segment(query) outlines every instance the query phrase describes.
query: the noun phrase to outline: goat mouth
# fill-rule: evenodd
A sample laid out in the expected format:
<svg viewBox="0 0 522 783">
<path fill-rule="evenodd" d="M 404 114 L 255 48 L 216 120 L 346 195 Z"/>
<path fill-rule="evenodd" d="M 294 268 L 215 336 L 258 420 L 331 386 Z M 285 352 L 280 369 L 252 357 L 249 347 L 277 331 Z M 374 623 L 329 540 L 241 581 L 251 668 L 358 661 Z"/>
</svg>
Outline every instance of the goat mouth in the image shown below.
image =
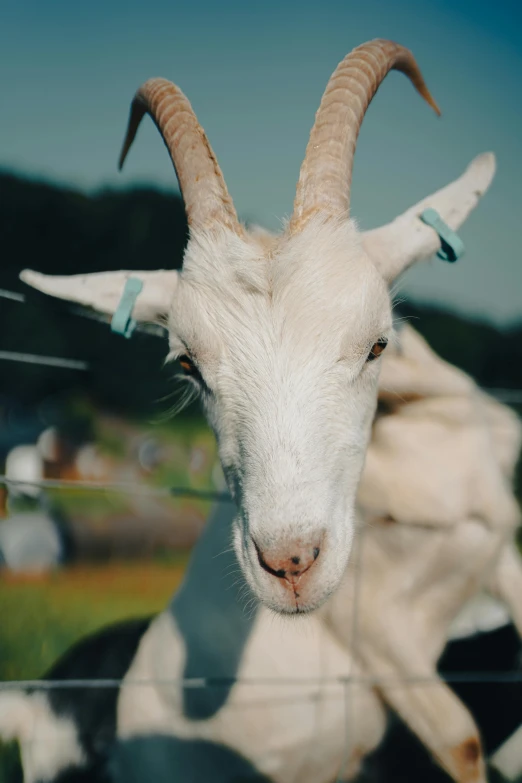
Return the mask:
<svg viewBox="0 0 522 783">
<path fill-rule="evenodd" d="M 303 617 L 312 614 L 316 611 L 317 607 L 313 605 L 309 607 L 301 605 L 296 602 L 292 605 L 289 605 L 285 607 L 277 606 L 271 606 L 272 611 L 279 615 L 283 615 L 286 617 Z"/>
<path fill-rule="evenodd" d="M 317 611 L 324 603 L 333 590 L 329 589 L 325 593 L 321 587 L 312 582 L 301 580 L 302 575 L 309 577 L 308 571 L 315 566 L 315 560 L 298 575 L 294 575 L 290 570 L 284 575 L 267 563 L 263 555 L 263 551 L 253 536 L 249 536 L 246 542 L 240 542 L 236 539 L 235 546 L 244 576 L 259 603 L 271 612 L 280 616 L 301 618 Z"/>
<path fill-rule="evenodd" d="M 261 600 L 267 607 L 279 614 L 287 616 L 301 616 L 313 614 L 323 606 L 335 590 L 336 586 L 329 586 L 327 590 L 319 589 L 313 585 L 305 585 L 303 588 L 296 584 L 293 588 L 288 583 L 284 586 L 280 583 L 285 581 L 279 579 L 280 589 L 270 595 L 265 592 Z"/>
<path fill-rule="evenodd" d="M 312 614 L 324 603 L 323 599 L 315 600 L 312 598 L 307 600 L 302 598 L 298 591 L 288 591 L 286 595 L 286 599 L 279 600 L 274 596 L 268 597 L 264 596 L 261 600 L 270 610 L 279 615 L 283 615 L 286 617 L 301 617 Z"/>
</svg>

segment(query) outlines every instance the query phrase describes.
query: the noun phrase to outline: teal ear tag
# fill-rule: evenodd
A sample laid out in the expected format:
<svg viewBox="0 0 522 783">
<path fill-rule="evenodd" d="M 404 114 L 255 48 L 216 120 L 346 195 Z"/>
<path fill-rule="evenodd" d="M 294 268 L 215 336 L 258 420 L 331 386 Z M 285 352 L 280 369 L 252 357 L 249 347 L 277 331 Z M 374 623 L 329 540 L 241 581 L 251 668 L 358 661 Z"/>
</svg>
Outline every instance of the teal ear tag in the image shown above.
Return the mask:
<svg viewBox="0 0 522 783">
<path fill-rule="evenodd" d="M 132 314 L 137 298 L 143 287 L 143 282 L 137 278 L 129 277 L 126 282 L 120 301 L 111 321 L 111 330 L 116 333 L 121 335 L 128 339 L 131 337 L 133 332 L 136 327 L 136 321 L 132 318 Z"/>
<path fill-rule="evenodd" d="M 433 228 L 437 233 L 440 239 L 441 247 L 436 254 L 441 259 L 451 263 L 457 261 L 463 254 L 465 250 L 464 244 L 456 232 L 447 225 L 442 219 L 436 210 L 432 208 L 427 208 L 421 213 L 420 218 L 423 222 Z"/>
</svg>

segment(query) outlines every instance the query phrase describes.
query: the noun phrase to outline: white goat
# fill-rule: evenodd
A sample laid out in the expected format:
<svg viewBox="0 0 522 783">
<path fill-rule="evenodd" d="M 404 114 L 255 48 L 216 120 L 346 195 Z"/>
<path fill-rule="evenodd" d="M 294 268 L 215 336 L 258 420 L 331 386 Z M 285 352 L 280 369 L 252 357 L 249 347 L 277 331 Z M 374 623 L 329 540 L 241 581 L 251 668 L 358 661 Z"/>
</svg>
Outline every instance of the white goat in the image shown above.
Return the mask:
<svg viewBox="0 0 522 783">
<path fill-rule="evenodd" d="M 239 222 L 216 159 L 188 101 L 173 83 L 156 78 L 141 86 L 134 100 L 120 163 L 124 161 L 143 115 L 148 112 L 159 128 L 176 168 L 191 230 L 182 271 L 134 272 L 145 283 L 134 310 L 135 319 L 168 322 L 171 359 L 180 358 L 182 367 L 200 391 L 208 419 L 216 434 L 221 464 L 239 510 L 232 535 L 239 564 L 254 594 L 268 607 L 280 613 L 304 613 L 319 608 L 339 584 L 347 564 L 354 530 L 355 500 L 376 403 L 379 357 L 393 333 L 388 285 L 410 264 L 433 253 L 440 246 L 437 234 L 418 220 L 419 206 L 390 225 L 361 236 L 349 218 L 350 187 L 356 139 L 367 108 L 380 83 L 392 68 L 404 72 L 427 102 L 438 112 L 411 53 L 393 42 L 378 40 L 359 46 L 341 62 L 331 78 L 320 105 L 300 173 L 293 214 L 283 234 L 270 240 L 248 232 Z M 25 270 L 21 279 L 45 292 L 114 314 L 130 272 L 52 278 Z M 493 172 L 493 156 L 482 156 L 461 180 L 436 200 L 442 217 L 455 229 L 463 221 L 489 183 Z"/>
<path fill-rule="evenodd" d="M 384 400 L 394 404 L 393 415 L 377 416 L 358 496 L 365 515 L 364 535 L 356 565 L 361 576 L 359 582 L 349 565 L 346 583 L 332 598 L 325 609 L 331 629 L 355 655 L 367 673 L 378 679 L 378 690 L 456 781 L 486 780 L 479 735 L 472 717 L 447 685 L 434 683 L 437 662 L 462 608 L 483 589 L 504 601 L 518 630 L 522 636 L 522 566 L 512 538 L 521 518 L 511 485 L 522 436 L 521 424 L 512 412 L 479 391 L 468 376 L 439 359 L 412 328 L 403 328 L 398 352 L 387 355 L 381 379 Z M 346 620 L 346 607 L 357 605 L 357 634 Z M 397 688 L 401 678 L 415 682 Z"/>
<path fill-rule="evenodd" d="M 472 499 L 460 500 L 468 479 L 465 464 L 458 463 L 450 499 L 423 529 L 433 498 L 429 475 L 437 481 L 436 500 L 440 500 L 444 466 L 453 458 L 455 445 L 471 439 L 475 463 L 482 452 L 475 448 L 483 430 L 508 415 L 492 401 L 486 403 L 487 423 L 477 417 L 477 434 L 461 410 L 486 401 L 466 376 L 437 359 L 408 327 L 401 332 L 400 352 L 393 351 L 384 360 L 380 395 L 387 401 L 414 397 L 396 416 L 377 418 L 359 498 L 372 516 L 395 514 L 397 524 L 373 522 L 354 564 L 363 576 L 359 593 L 358 626 L 352 616 L 355 570 L 349 568 L 341 588 L 321 613 L 306 618 L 305 625 L 274 625 L 273 616 L 261 605 L 248 617 L 243 610 L 240 585 L 233 585 L 237 560 L 229 547 L 231 510 L 223 509 L 212 519 L 197 546 L 184 584 L 169 608 L 150 624 L 137 624 L 122 638 L 121 628 L 85 643 L 48 675 L 57 678 L 75 678 L 87 668 L 90 677 L 117 677 L 126 672 L 125 685 L 109 704 L 103 691 L 97 712 L 61 691 L 35 695 L 10 694 L 0 699 L 0 727 L 6 735 L 21 737 L 26 783 L 49 779 L 70 765 L 85 769 L 91 781 L 103 779 L 99 766 L 109 745 L 103 735 L 114 711 L 112 730 L 119 738 L 111 764 L 115 780 L 167 780 L 175 769 L 182 780 L 202 780 L 211 766 L 213 779 L 224 781 L 263 774 L 276 781 L 331 781 L 341 770 L 347 778 L 354 776 L 362 758 L 379 743 L 385 729 L 385 711 L 380 696 L 364 678 L 381 672 L 375 661 L 390 649 L 385 677 L 402 679 L 409 673 L 427 673 L 435 677 L 434 665 L 452 619 L 468 596 L 479 588 L 483 556 L 467 549 L 466 535 L 460 542 L 457 533 L 474 508 Z M 396 686 L 379 689 L 458 781 L 483 780 L 478 733 L 469 714 L 444 685 L 431 685 L 430 692 L 442 688 L 451 709 L 430 723 L 430 704 L 410 696 L 420 690 Z M 401 252 L 396 226 L 402 226 L 403 244 L 413 256 L 428 255 L 437 239 L 422 230 L 413 243 L 420 211 L 430 204 L 459 225 L 492 176 L 492 159 L 482 156 L 458 181 L 416 206 L 381 231 L 396 231 L 389 255 Z M 423 547 L 427 550 L 426 583 L 417 583 L 413 597 L 435 615 L 437 593 L 441 597 L 435 630 L 424 646 L 416 644 L 417 611 L 409 595 L 393 606 L 394 624 L 381 610 L 381 592 L 399 591 L 411 566 L 413 579 L 421 572 Z M 405 469 L 393 478 L 401 498 L 390 495 L 387 468 L 381 474 L 372 467 L 382 456 L 381 432 L 402 415 L 406 419 L 390 446 Z M 440 592 L 445 574 L 433 567 L 428 535 L 442 548 L 447 534 L 454 536 L 449 547 L 462 583 L 447 582 L 448 597 Z M 430 442 L 421 438 L 433 421 L 429 404 L 447 401 L 452 418 L 455 403 L 461 412 L 451 428 L 435 420 Z M 519 435 L 496 440 L 497 461 L 506 471 L 513 462 Z M 418 484 L 409 472 L 424 458 L 430 467 Z M 202 678 L 209 688 L 182 688 L 181 677 Z M 118 643 L 124 652 L 122 670 L 110 669 Z M 342 686 L 336 677 L 363 677 L 361 683 Z M 478 753 L 465 765 L 469 739 Z M 405 411 L 423 406 L 424 414 L 407 418 Z M 505 499 L 500 486 L 504 507 L 514 513 L 512 501 Z M 402 655 L 393 657 L 398 633 Z M 233 683 L 238 678 L 251 679 L 252 685 Z M 348 738 L 345 729 L 347 698 L 349 707 Z M 412 437 L 408 421 L 422 436 Z M 382 605 L 388 608 L 388 596 L 383 594 Z M 425 533 L 426 543 L 414 537 Z M 92 748 L 102 746 L 98 758 Z M 391 539 L 383 549 L 383 537 Z"/>
</svg>

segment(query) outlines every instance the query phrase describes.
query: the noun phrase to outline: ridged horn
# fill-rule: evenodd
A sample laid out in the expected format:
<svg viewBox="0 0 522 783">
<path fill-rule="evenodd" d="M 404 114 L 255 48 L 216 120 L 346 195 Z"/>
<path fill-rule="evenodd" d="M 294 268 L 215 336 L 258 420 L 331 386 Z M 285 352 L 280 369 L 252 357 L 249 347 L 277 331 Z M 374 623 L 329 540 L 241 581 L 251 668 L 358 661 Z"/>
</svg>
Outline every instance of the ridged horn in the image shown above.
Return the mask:
<svg viewBox="0 0 522 783">
<path fill-rule="evenodd" d="M 168 150 L 176 172 L 184 201 L 189 225 L 193 228 L 199 228 L 218 223 L 224 224 L 235 231 L 240 232 L 240 226 L 234 206 L 215 156 L 206 136 L 188 100 L 178 87 L 166 79 L 156 78 L 147 81 L 138 89 L 132 102 L 126 135 L 119 160 L 119 168 L 121 169 L 134 139 L 143 116 L 148 113 L 156 125 Z"/>
<path fill-rule="evenodd" d="M 311 133 L 304 160 L 300 171 L 290 228 L 293 232 L 300 229 L 311 215 L 322 209 L 334 216 L 349 216 L 350 192 L 354 155 L 357 139 L 365 113 L 380 84 L 391 69 L 399 70 L 409 77 L 417 91 L 440 116 L 440 110 L 429 92 L 412 53 L 407 49 L 391 41 L 378 39 L 357 47 L 342 60 L 331 77 L 323 96 Z"/>
</svg>

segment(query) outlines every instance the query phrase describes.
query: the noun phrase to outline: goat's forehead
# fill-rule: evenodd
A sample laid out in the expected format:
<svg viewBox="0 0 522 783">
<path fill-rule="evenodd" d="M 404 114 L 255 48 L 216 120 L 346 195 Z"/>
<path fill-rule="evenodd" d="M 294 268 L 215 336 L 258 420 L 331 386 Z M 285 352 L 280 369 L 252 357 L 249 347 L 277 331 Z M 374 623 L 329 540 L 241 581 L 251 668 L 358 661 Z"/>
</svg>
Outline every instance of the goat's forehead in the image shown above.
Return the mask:
<svg viewBox="0 0 522 783">
<path fill-rule="evenodd" d="M 214 248 L 202 245 L 191 251 L 181 279 L 171 317 L 171 330 L 188 341 L 210 339 L 233 340 L 239 330 L 243 340 L 249 332 L 261 330 L 266 336 L 274 332 L 282 338 L 286 335 L 308 333 L 319 342 L 323 336 L 352 334 L 355 341 L 376 336 L 377 332 L 388 329 L 391 321 L 389 294 L 383 279 L 361 249 L 351 225 L 327 231 L 320 224 L 316 231 L 274 244 L 271 248 L 260 248 L 259 243 L 238 244 L 237 239 Z"/>
</svg>

